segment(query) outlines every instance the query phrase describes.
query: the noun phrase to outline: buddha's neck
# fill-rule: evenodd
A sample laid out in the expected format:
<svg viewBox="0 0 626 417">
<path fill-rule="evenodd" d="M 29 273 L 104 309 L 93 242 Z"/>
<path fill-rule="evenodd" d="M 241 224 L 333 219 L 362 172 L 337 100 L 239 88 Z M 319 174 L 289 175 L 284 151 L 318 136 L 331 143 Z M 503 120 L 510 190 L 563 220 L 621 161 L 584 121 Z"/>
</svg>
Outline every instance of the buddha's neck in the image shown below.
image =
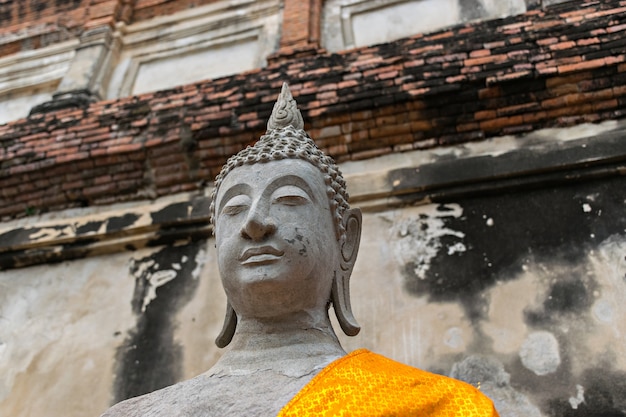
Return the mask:
<svg viewBox="0 0 626 417">
<path fill-rule="evenodd" d="M 345 354 L 332 328 L 328 319 L 309 323 L 294 321 L 283 322 L 275 319 L 270 320 L 248 319 L 242 318 L 237 325 L 237 330 L 229 349 L 216 365 L 214 371 L 222 374 L 226 373 L 255 372 L 259 370 L 269 370 L 292 376 L 300 376 L 322 368 L 329 363 Z"/>
</svg>

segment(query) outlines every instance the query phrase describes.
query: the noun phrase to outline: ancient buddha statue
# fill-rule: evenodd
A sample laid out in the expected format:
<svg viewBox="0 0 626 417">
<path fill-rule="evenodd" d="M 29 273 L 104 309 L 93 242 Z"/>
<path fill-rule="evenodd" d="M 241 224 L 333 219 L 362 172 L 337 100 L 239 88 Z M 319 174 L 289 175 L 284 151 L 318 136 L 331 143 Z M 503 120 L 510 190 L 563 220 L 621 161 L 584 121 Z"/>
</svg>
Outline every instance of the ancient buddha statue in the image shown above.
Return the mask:
<svg viewBox="0 0 626 417">
<path fill-rule="evenodd" d="M 216 179 L 211 208 L 220 274 L 228 301 L 224 326 L 216 341 L 219 347 L 231 346 L 210 370 L 194 378 L 143 396 L 127 400 L 111 408 L 103 417 L 252 416 L 315 416 L 338 415 L 343 411 L 355 416 L 399 415 L 496 416 L 492 403 L 473 387 L 462 382 L 409 367 L 365 350 L 346 354 L 336 336 L 328 316 L 331 303 L 342 329 L 348 335 L 356 335 L 360 329 L 351 312 L 348 284 L 358 251 L 361 229 L 361 214 L 358 209 L 350 208 L 344 180 L 332 159 L 321 152 L 305 132 L 302 117 L 285 84 L 268 123 L 268 131 L 256 144 L 231 157 Z"/>
</svg>

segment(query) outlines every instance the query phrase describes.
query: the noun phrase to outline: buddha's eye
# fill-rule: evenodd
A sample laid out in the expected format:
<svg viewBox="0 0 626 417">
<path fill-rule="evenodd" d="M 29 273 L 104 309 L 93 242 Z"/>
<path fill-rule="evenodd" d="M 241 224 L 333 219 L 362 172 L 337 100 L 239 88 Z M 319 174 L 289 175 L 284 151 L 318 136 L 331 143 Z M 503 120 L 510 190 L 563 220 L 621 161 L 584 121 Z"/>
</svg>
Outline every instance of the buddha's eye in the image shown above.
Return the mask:
<svg viewBox="0 0 626 417">
<path fill-rule="evenodd" d="M 272 198 L 272 203 L 277 204 L 289 206 L 299 206 L 307 204 L 310 202 L 309 196 L 305 191 L 300 188 L 296 186 L 291 185 L 287 185 L 279 188 L 273 193 Z"/>
<path fill-rule="evenodd" d="M 227 215 L 232 216 L 236 215 L 245 211 L 249 208 L 249 198 L 244 195 L 238 195 L 240 196 L 235 196 L 228 201 L 222 209 L 221 213 Z"/>
<path fill-rule="evenodd" d="M 224 207 L 222 211 L 222 214 L 229 215 L 235 215 L 240 213 L 246 210 L 248 206 L 238 205 L 231 205 Z"/>
<path fill-rule="evenodd" d="M 277 197 L 274 199 L 274 203 L 290 206 L 298 206 L 307 204 L 309 200 L 305 197 L 300 196 L 296 195 L 286 195 L 284 196 Z"/>
</svg>

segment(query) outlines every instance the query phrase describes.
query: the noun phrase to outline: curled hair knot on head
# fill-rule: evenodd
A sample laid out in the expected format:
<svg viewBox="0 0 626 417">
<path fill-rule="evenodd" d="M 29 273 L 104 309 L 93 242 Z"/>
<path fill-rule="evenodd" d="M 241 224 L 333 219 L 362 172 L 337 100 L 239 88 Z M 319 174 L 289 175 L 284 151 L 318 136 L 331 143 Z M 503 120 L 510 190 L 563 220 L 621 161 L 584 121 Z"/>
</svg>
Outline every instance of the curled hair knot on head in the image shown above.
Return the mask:
<svg viewBox="0 0 626 417">
<path fill-rule="evenodd" d="M 304 125 L 302 117 L 291 94 L 285 84 L 268 122 L 268 131 L 255 144 L 244 149 L 229 159 L 215 179 L 215 187 L 212 193 L 210 210 L 211 222 L 215 225 L 216 213 L 215 200 L 220 186 L 226 176 L 234 169 L 243 165 L 250 165 L 285 159 L 297 159 L 307 161 L 318 169 L 322 174 L 328 190 L 329 206 L 333 215 L 333 219 L 338 240 L 344 239 L 345 229 L 342 224 L 344 212 L 349 209 L 348 196 L 342 174 L 332 158 L 322 152 L 304 130 Z"/>
</svg>

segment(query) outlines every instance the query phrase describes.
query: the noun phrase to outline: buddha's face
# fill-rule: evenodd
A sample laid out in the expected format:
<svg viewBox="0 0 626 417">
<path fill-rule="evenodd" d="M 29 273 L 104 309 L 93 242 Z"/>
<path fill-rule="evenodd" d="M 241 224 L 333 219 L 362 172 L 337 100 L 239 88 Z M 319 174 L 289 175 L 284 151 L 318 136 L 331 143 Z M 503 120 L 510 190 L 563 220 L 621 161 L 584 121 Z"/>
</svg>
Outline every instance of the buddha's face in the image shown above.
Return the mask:
<svg viewBox="0 0 626 417">
<path fill-rule="evenodd" d="M 229 173 L 221 184 L 216 200 L 215 233 L 219 268 L 226 293 L 232 306 L 238 314 L 250 317 L 277 317 L 303 311 L 325 311 L 329 299 L 334 272 L 339 264 L 339 245 L 337 241 L 325 185 L 321 172 L 308 162 L 296 159 L 285 159 L 277 161 L 240 166 Z"/>
</svg>

